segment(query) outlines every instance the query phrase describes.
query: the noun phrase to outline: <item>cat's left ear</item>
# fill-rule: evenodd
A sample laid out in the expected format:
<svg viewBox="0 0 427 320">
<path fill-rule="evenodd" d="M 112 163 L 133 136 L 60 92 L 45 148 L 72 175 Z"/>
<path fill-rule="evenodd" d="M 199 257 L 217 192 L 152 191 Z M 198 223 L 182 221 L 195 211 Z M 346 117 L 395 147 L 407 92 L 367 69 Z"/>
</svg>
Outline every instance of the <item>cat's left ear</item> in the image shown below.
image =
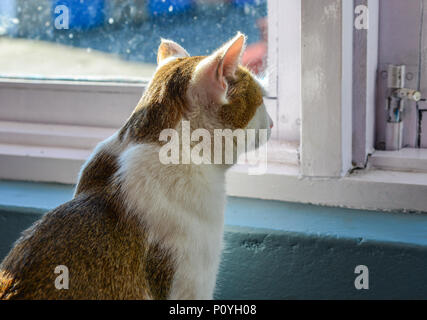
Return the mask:
<svg viewBox="0 0 427 320">
<path fill-rule="evenodd" d="M 157 61 L 160 65 L 162 61 L 170 57 L 175 57 L 179 58 L 184 57 L 188 57 L 190 56 L 186 50 L 181 46 L 175 42 L 170 40 L 162 39 L 158 50 Z"/>
</svg>

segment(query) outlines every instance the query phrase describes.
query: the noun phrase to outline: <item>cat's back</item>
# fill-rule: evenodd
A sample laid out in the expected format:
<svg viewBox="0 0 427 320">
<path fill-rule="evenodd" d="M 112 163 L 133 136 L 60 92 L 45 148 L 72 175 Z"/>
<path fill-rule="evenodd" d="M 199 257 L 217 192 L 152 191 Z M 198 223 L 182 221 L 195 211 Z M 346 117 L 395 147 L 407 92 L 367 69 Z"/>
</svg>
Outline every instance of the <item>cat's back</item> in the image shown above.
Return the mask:
<svg viewBox="0 0 427 320">
<path fill-rule="evenodd" d="M 81 194 L 72 200 L 48 213 L 36 224 L 24 232 L 22 236 L 0 266 L 0 299 L 162 299 L 166 299 L 172 278 L 172 269 L 169 254 L 156 245 L 148 245 L 143 227 L 137 220 L 124 216 L 108 205 L 108 199 L 99 194 Z M 69 288 L 58 290 L 55 286 L 55 280 L 59 275 L 54 272 L 57 266 L 66 266 L 69 272 Z"/>
</svg>

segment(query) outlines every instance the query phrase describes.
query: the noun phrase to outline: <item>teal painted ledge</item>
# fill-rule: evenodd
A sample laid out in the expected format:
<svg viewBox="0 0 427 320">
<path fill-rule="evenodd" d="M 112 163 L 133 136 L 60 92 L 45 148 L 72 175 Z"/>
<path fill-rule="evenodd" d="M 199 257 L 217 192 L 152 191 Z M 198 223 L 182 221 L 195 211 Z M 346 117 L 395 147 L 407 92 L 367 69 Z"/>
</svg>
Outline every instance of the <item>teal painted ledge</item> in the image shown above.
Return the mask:
<svg viewBox="0 0 427 320">
<path fill-rule="evenodd" d="M 226 212 L 225 246 L 217 284 L 216 299 L 427 299 L 427 214 L 388 213 L 316 206 L 281 202 L 229 197 Z M 47 211 L 69 200 L 73 193 L 73 186 L 67 185 L 25 182 L 0 181 L 0 260 L 4 257 L 21 232 Z M 369 269 L 369 290 L 357 290 L 353 284 L 357 275 L 353 272 L 357 265 L 366 265 Z"/>
</svg>

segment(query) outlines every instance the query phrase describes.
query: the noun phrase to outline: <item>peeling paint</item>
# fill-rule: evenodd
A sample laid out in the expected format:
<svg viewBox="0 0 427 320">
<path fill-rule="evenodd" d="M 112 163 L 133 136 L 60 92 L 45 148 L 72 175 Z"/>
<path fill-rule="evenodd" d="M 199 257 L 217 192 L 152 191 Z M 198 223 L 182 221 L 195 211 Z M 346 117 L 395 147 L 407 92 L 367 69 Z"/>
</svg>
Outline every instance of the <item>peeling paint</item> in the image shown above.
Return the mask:
<svg viewBox="0 0 427 320">
<path fill-rule="evenodd" d="M 251 239 L 247 240 L 244 240 L 241 245 L 243 247 L 248 250 L 252 251 L 256 253 L 264 251 L 266 248 L 264 241 L 254 240 L 255 239 Z"/>
<path fill-rule="evenodd" d="M 312 72 L 308 72 L 304 74 L 305 78 L 305 86 L 303 89 L 308 100 L 309 99 L 315 101 L 318 96 L 324 94 L 324 90 L 326 89 L 325 76 L 325 72 L 322 67 L 318 66 L 313 70 L 310 71 Z"/>
<path fill-rule="evenodd" d="M 336 20 L 339 18 L 339 14 L 340 4 L 337 2 L 335 2 L 323 7 L 323 9 L 322 24 L 324 21 L 324 19 L 331 20 Z"/>
</svg>

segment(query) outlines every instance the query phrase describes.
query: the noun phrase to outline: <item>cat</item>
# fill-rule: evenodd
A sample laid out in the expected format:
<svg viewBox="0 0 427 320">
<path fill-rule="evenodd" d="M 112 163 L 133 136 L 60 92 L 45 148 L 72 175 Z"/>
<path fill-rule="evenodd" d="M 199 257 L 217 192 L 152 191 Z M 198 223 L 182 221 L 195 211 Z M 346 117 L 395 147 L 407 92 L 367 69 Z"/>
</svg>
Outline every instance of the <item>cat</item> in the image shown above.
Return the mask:
<svg viewBox="0 0 427 320">
<path fill-rule="evenodd" d="M 225 190 L 225 173 L 233 164 L 172 164 L 166 165 L 159 162 L 159 151 L 162 145 L 158 137 L 164 129 L 180 129 L 183 120 L 190 121 L 191 130 L 203 128 L 211 132 L 215 129 L 271 130 L 272 122 L 263 103 L 264 91 L 259 81 L 239 63 L 246 44 L 246 36 L 240 33 L 209 56 L 192 57 L 178 44 L 169 40 L 162 40 L 158 50 L 158 68 L 133 113 L 118 132 L 98 145 L 83 167 L 80 174 L 73 199 L 49 212 L 23 233 L 0 266 L 0 299 L 212 299 L 221 255 L 226 195 Z M 57 287 L 58 274 L 54 272 L 57 266 L 65 266 L 68 273 L 67 287 Z"/>
</svg>

